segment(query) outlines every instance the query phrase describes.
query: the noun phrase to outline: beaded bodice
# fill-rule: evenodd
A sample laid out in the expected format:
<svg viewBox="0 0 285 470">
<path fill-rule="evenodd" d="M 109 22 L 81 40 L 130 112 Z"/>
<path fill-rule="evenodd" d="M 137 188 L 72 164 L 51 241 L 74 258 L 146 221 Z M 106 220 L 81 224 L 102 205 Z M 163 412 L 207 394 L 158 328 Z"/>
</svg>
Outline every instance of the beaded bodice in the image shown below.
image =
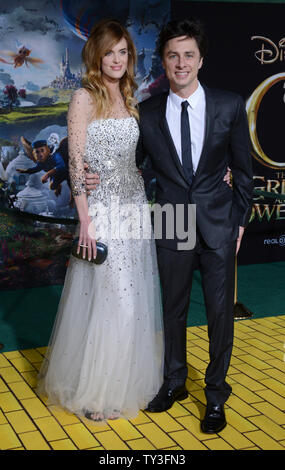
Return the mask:
<svg viewBox="0 0 285 470">
<path fill-rule="evenodd" d="M 144 184 L 136 166 L 135 159 L 136 147 L 139 135 L 139 129 L 135 117 L 122 117 L 92 120 L 88 123 L 91 107 L 88 94 L 85 90 L 81 89 L 75 92 L 70 104 L 68 116 L 69 171 L 72 190 L 74 197 L 86 192 L 84 163 L 88 163 L 88 171 L 99 174 L 100 183 L 95 190 L 90 191 L 88 202 L 89 207 L 94 202 L 105 202 L 114 196 L 118 196 L 122 202 L 142 202 L 142 194 L 144 197 Z"/>
<path fill-rule="evenodd" d="M 87 136 L 85 156 L 85 160 L 88 164 L 91 172 L 95 172 L 99 174 L 100 178 L 100 184 L 97 189 L 91 192 L 89 199 L 103 202 L 113 196 L 119 196 L 121 200 L 125 201 L 129 199 L 135 202 L 136 194 L 141 197 L 143 186 L 143 181 L 138 172 L 135 161 L 135 154 L 139 131 L 136 120 L 132 117 L 127 118 L 96 120 L 90 123 L 87 129 Z"/>
</svg>

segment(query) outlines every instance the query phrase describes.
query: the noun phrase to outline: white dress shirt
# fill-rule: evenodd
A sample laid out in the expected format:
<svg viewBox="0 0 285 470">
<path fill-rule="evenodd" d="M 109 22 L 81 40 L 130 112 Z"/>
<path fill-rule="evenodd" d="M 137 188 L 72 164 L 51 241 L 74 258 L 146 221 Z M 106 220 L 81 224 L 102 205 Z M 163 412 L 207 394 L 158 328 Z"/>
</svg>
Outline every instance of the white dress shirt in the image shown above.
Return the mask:
<svg viewBox="0 0 285 470">
<path fill-rule="evenodd" d="M 200 158 L 204 141 L 205 125 L 205 112 L 206 106 L 205 93 L 200 83 L 199 82 L 197 90 L 187 98 L 189 105 L 187 109 L 189 118 L 191 137 L 191 144 L 193 168 L 194 175 L 195 174 Z M 181 103 L 187 99 L 182 98 L 170 90 L 167 101 L 166 112 L 166 117 L 170 132 L 180 160 L 182 163 L 181 146 Z"/>
</svg>

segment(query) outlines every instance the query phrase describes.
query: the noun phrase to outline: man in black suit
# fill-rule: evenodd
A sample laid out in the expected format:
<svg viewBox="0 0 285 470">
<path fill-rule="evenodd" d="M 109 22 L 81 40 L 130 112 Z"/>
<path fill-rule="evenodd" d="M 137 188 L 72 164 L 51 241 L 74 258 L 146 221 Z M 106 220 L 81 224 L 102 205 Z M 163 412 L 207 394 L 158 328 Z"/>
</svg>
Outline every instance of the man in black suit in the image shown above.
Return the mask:
<svg viewBox="0 0 285 470">
<path fill-rule="evenodd" d="M 200 268 L 208 323 L 210 361 L 205 374 L 207 409 L 201 426 L 204 433 L 220 432 L 226 425 L 224 405 L 231 392 L 231 387 L 225 381 L 231 357 L 233 341 L 234 271 L 235 256 L 250 215 L 252 194 L 252 172 L 247 119 L 243 99 L 234 93 L 209 89 L 198 82 L 198 72 L 202 66 L 206 48 L 206 38 L 200 22 L 194 20 L 170 21 L 161 32 L 159 38 L 159 49 L 163 65 L 170 84 L 169 93 L 154 96 L 140 104 L 140 138 L 137 151 L 137 167 L 148 155 L 156 180 L 156 202 L 162 205 L 169 204 L 173 207 L 175 219 L 178 219 L 176 208 L 182 203 L 186 217 L 188 204 L 196 204 L 196 246 L 192 249 L 179 248 L 179 238 L 175 235 L 172 240 L 167 237 L 165 226 L 161 238 L 156 240 L 158 261 L 163 297 L 165 340 L 165 357 L 164 382 L 158 394 L 149 404 L 147 410 L 153 412 L 160 412 L 170 408 L 175 401 L 185 399 L 188 394 L 185 385 L 187 374 L 186 351 L 186 324 L 194 266 L 198 263 Z M 234 187 L 229 186 L 223 179 L 229 164 L 232 171 Z"/>
</svg>

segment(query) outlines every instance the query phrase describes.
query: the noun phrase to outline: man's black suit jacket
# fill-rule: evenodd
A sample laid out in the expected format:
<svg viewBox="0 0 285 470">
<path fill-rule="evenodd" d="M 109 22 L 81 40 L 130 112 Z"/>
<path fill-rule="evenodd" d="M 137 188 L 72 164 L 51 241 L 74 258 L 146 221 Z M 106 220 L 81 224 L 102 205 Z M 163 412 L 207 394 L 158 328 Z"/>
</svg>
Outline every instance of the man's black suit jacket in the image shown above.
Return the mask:
<svg viewBox="0 0 285 470">
<path fill-rule="evenodd" d="M 243 99 L 235 93 L 212 89 L 204 87 L 206 99 L 206 120 L 204 144 L 199 163 L 191 187 L 188 183 L 171 137 L 166 118 L 166 106 L 168 93 L 161 94 L 150 98 L 139 104 L 140 122 L 140 136 L 137 148 L 137 164 L 139 168 L 147 155 L 150 160 L 153 172 L 156 178 L 156 202 L 162 204 L 171 203 L 175 208 L 176 204 L 196 204 L 197 225 L 203 238 L 210 248 L 218 248 L 237 238 L 239 226 L 246 226 L 250 217 L 252 198 L 253 182 L 249 135 L 247 118 Z M 172 249 L 177 249 L 177 237 L 172 240 L 163 236 L 162 240 L 157 240 L 157 244 Z M 223 179 L 229 165 L 234 179 L 232 190 Z"/>
</svg>

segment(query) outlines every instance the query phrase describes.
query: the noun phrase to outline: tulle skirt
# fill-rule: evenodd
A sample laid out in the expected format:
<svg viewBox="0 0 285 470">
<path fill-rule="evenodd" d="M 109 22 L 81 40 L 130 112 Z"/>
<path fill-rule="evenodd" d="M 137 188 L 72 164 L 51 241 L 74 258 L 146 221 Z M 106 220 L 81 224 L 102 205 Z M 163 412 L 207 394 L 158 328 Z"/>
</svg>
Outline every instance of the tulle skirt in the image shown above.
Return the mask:
<svg viewBox="0 0 285 470">
<path fill-rule="evenodd" d="M 140 409 L 144 409 L 158 391 L 163 381 L 163 359 L 164 355 L 162 313 L 159 280 L 154 239 L 108 240 L 108 259 L 100 266 L 75 258 L 71 255 L 56 319 L 45 359 L 39 374 L 38 392 L 46 396 L 48 404 L 58 405 L 74 413 L 81 415 L 87 411 L 102 414 L 105 420 L 114 415 L 129 419 L 135 417 Z"/>
</svg>

